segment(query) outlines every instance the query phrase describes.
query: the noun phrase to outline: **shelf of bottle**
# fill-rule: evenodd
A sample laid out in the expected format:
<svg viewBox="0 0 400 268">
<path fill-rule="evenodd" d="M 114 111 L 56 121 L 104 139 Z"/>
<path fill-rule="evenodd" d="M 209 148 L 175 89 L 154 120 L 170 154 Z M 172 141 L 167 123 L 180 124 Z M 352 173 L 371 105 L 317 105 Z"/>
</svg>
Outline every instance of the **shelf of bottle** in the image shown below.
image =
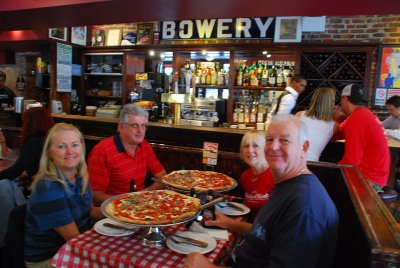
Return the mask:
<svg viewBox="0 0 400 268">
<path fill-rule="evenodd" d="M 200 84 L 196 84 L 196 88 L 207 88 L 222 89 L 226 89 L 229 87 L 226 85 L 212 85 Z"/>
<path fill-rule="evenodd" d="M 98 72 L 99 73 L 95 72 L 91 72 L 93 73 L 85 73 L 85 75 L 92 76 L 123 76 L 123 74 L 121 73 L 104 73 L 106 72 L 102 73 Z"/>
<path fill-rule="evenodd" d="M 238 89 L 253 90 L 260 90 L 277 91 L 283 91 L 285 90 L 284 87 L 271 87 L 255 86 L 234 86 L 234 89 Z"/>
</svg>

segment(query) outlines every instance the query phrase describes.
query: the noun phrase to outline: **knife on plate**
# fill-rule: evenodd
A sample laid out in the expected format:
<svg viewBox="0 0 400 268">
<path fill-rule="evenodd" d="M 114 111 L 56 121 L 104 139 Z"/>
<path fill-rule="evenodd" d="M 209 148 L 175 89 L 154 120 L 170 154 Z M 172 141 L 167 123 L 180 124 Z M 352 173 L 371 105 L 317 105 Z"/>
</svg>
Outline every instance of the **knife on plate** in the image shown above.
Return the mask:
<svg viewBox="0 0 400 268">
<path fill-rule="evenodd" d="M 136 231 L 133 229 L 127 228 L 122 226 L 111 224 L 113 223 L 106 223 L 108 222 L 104 223 L 103 222 L 103 226 L 111 228 L 122 231 Z"/>
<path fill-rule="evenodd" d="M 182 235 L 172 234 L 174 235 L 170 235 L 170 237 L 177 237 L 186 241 L 187 242 L 197 246 L 203 247 L 207 247 L 208 245 L 208 243 L 195 239 L 187 237 L 181 236 Z"/>
<path fill-rule="evenodd" d="M 241 207 L 231 203 L 232 202 L 225 202 L 225 204 L 229 207 L 233 209 L 238 210 L 242 212 L 246 211 Z"/>
</svg>

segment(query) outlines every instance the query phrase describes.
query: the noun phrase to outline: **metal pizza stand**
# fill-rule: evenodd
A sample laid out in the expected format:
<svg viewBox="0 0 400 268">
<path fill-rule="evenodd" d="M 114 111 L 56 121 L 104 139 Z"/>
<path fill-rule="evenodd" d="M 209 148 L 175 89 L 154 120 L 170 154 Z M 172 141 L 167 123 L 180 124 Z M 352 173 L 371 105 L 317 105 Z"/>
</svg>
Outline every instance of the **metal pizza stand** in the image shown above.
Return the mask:
<svg viewBox="0 0 400 268">
<path fill-rule="evenodd" d="M 128 194 L 123 194 L 112 197 L 103 202 L 101 206 L 101 210 L 104 215 L 111 220 L 135 227 L 148 227 L 149 229 L 146 235 L 144 235 L 142 242 L 143 245 L 150 247 L 162 248 L 165 244 L 167 237 L 163 232 L 161 228 L 162 227 L 175 225 L 187 222 L 193 220 L 201 213 L 203 209 L 213 205 L 223 200 L 223 198 L 218 198 L 212 201 L 201 206 L 197 212 L 193 216 L 188 218 L 181 221 L 171 223 L 163 224 L 136 224 L 123 221 L 117 219 L 108 213 L 105 208 L 109 203 L 118 198 L 129 194 L 131 193 L 126 193 Z"/>
</svg>

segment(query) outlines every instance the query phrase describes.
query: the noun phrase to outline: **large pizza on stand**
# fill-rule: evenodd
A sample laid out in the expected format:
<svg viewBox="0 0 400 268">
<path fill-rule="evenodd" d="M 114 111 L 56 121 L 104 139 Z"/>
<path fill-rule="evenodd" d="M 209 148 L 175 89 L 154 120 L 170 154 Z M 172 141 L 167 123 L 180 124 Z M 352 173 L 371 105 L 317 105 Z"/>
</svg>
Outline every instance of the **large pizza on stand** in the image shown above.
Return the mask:
<svg viewBox="0 0 400 268">
<path fill-rule="evenodd" d="M 153 191 L 148 191 L 136 192 L 120 195 L 103 202 L 102 209 L 105 214 L 111 218 L 122 222 L 143 225 L 158 225 L 181 222 L 194 217 L 200 210 L 200 200 L 196 198 L 168 190 L 157 190 Z"/>
<path fill-rule="evenodd" d="M 224 174 L 217 172 L 210 171 L 188 170 L 177 170 L 179 171 L 174 171 L 162 177 L 161 181 L 165 184 L 178 189 L 189 191 L 193 189 L 200 192 L 209 191 L 207 190 L 219 191 L 230 190 L 236 186 L 236 181 L 230 177 Z"/>
</svg>

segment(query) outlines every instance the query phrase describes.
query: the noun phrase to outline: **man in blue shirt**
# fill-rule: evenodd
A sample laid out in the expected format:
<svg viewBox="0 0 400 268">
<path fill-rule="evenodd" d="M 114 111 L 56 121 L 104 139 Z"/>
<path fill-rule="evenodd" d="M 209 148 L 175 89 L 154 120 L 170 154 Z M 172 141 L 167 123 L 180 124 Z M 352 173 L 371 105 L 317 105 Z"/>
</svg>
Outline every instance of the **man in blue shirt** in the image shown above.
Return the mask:
<svg viewBox="0 0 400 268">
<path fill-rule="evenodd" d="M 267 131 L 265 153 L 268 164 L 275 181 L 276 187 L 269 200 L 261 209 L 257 215 L 253 224 L 234 220 L 217 212 L 217 220 L 205 222 L 207 224 L 221 227 L 240 234 L 246 238 L 236 253 L 236 259 L 232 267 L 265 267 L 328 268 L 332 266 L 336 248 L 338 221 L 338 214 L 334 204 L 317 177 L 309 171 L 306 165 L 306 155 L 309 145 L 307 138 L 307 129 L 303 122 L 291 115 L 277 115 L 273 119 Z M 184 267 L 215 267 L 209 260 L 199 253 L 188 254 Z"/>
</svg>

